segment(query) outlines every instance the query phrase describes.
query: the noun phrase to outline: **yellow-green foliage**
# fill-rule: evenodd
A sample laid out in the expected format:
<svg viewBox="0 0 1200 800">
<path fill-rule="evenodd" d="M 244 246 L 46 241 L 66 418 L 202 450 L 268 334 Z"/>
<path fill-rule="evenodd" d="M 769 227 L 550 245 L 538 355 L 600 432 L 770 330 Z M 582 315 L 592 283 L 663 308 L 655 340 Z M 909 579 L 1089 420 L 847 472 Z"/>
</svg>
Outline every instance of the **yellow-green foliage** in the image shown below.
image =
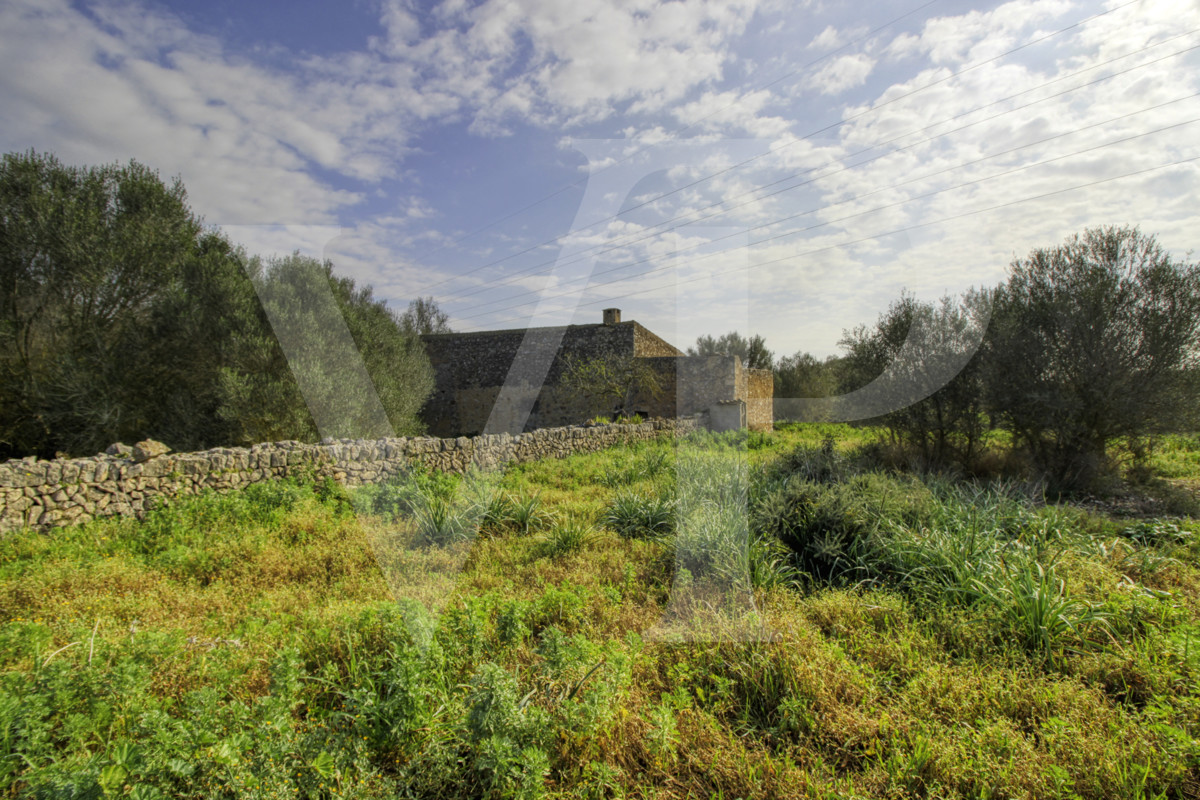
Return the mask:
<svg viewBox="0 0 1200 800">
<path fill-rule="evenodd" d="M 1092 510 L 1043 505 L 1033 486 L 973 484 L 884 471 L 862 454 L 871 433 L 842 426 L 789 426 L 770 434 L 696 436 L 515 467 L 496 479 L 415 474 L 398 484 L 348 492 L 330 484 L 277 483 L 183 501 L 142 521 L 105 521 L 47 535 L 25 532 L 0 541 L 0 792 L 15 797 L 791 797 L 1191 797 L 1200 775 L 1200 543 L 1193 518 L 1117 518 Z M 1196 479 L 1195 438 L 1179 437 L 1162 457 L 1181 479 Z"/>
</svg>

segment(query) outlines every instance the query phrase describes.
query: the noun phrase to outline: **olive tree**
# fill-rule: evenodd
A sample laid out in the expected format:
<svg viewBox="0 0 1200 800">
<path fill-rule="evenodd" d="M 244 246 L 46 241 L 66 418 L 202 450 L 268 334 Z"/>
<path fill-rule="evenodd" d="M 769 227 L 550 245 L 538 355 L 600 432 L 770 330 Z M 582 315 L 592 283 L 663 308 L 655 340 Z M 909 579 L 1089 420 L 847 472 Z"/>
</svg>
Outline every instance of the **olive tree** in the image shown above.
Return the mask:
<svg viewBox="0 0 1200 800">
<path fill-rule="evenodd" d="M 400 323 L 407 332 L 420 335 L 452 333 L 453 331 L 449 324 L 449 315 L 440 309 L 432 296 L 414 298 L 400 317 Z"/>
<path fill-rule="evenodd" d="M 894 440 L 907 446 L 927 465 L 943 466 L 953 463 L 968 463 L 974 457 L 984 428 L 984 390 L 981 361 L 975 354 L 990 313 L 990 293 L 972 290 L 957 300 L 948 296 L 937 302 L 921 301 L 906 293 L 880 316 L 874 327 L 861 326 L 846 333 L 840 344 L 847 351 L 843 366 L 847 383 L 856 387 L 865 386 L 886 371 L 896 396 L 907 395 L 914 386 L 941 386 L 926 397 L 898 400 L 898 408 L 881 418 Z"/>
<path fill-rule="evenodd" d="M 690 356 L 707 356 L 734 355 L 741 358 L 744 368 L 769 369 L 773 367 L 773 353 L 766 347 L 764 338 L 760 335 L 754 335 L 747 339 L 735 330 L 716 338 L 706 334 L 698 337 L 696 345 L 688 348 L 686 353 Z"/>
<path fill-rule="evenodd" d="M 1188 375 L 1195 373 L 1200 335 L 1200 266 L 1174 260 L 1155 239 L 1132 227 L 1090 228 L 1055 247 L 1036 250 L 1012 263 L 1010 275 L 998 291 L 988 354 L 988 385 L 991 405 L 1046 476 L 1060 489 L 1086 489 L 1108 464 L 1111 443 L 1121 440 L 1137 453 L 1152 435 L 1179 427 L 1197 403 Z"/>
<path fill-rule="evenodd" d="M 29 152 L 0 158 L 0 457 L 92 453 L 117 440 L 159 439 L 178 450 L 280 438 L 314 438 L 317 432 L 293 370 L 325 368 L 302 360 L 289 365 L 267 316 L 268 310 L 308 323 L 305 339 L 319 343 L 338 324 L 347 329 L 362 356 L 390 428 L 407 434 L 420 429 L 416 414 L 433 385 L 428 361 L 419 343 L 369 290 L 333 275 L 331 266 L 286 259 L 264 266 L 202 223 L 190 209 L 181 180 L 163 181 L 155 171 L 138 163 L 77 167 L 64 165 L 51 155 Z M 324 360 L 333 365 L 323 397 L 345 399 L 337 371 L 356 359 Z M 324 318 L 304 298 L 333 296 Z M 357 436 L 361 416 L 347 411 L 345 432 Z"/>
<path fill-rule="evenodd" d="M 584 396 L 602 403 L 607 401 L 612 404 L 618 416 L 629 416 L 633 413 L 635 400 L 639 398 L 659 398 L 665 393 L 658 375 L 646 361 L 632 356 L 619 356 L 584 358 L 569 356 L 564 359 L 561 381 L 564 386 Z"/>
<path fill-rule="evenodd" d="M 423 431 L 417 415 L 433 387 L 433 373 L 418 337 L 366 287 L 356 287 L 352 279 L 335 275 L 332 264 L 295 253 L 287 257 L 254 262 L 250 272 L 270 326 L 267 330 L 249 330 L 238 339 L 236 356 L 223 372 L 224 416 L 239 427 L 241 441 L 288 439 L 312 440 L 321 435 L 344 437 L 375 437 L 393 434 L 408 435 Z"/>
<path fill-rule="evenodd" d="M 773 367 L 775 397 L 786 398 L 805 398 L 833 396 L 839 393 L 841 358 L 832 356 L 821 361 L 807 351 L 799 351 L 793 355 L 781 357 Z"/>
<path fill-rule="evenodd" d="M 215 366 L 229 331 L 238 324 L 229 313 L 254 297 L 239 265 L 239 254 L 220 235 L 206 230 L 187 205 L 185 188 L 178 179 L 165 184 L 155 171 L 136 162 L 89 167 L 65 166 L 49 154 L 6 154 L 0 162 L 0 455 L 14 455 L 94 452 L 115 440 L 155 436 L 181 448 L 219 442 L 227 432 L 216 414 Z"/>
</svg>

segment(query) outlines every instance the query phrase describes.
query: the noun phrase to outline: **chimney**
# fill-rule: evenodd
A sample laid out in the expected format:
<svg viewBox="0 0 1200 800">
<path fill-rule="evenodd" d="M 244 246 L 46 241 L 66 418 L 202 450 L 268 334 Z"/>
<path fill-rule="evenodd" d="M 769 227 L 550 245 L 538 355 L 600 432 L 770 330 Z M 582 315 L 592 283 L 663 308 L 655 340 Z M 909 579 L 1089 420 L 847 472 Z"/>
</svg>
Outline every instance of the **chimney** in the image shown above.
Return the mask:
<svg viewBox="0 0 1200 800">
<path fill-rule="evenodd" d="M 603 310 L 603 325 L 615 325 L 621 323 L 621 312 L 619 308 L 609 308 Z"/>
</svg>

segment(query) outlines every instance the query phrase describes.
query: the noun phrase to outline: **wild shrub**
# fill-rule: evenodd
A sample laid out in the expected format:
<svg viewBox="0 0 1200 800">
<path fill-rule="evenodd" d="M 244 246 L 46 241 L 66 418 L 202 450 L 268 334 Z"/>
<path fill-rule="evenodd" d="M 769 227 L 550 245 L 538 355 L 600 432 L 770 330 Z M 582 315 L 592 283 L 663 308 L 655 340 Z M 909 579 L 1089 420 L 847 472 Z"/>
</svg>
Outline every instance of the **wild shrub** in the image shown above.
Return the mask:
<svg viewBox="0 0 1200 800">
<path fill-rule="evenodd" d="M 1184 544 L 1192 539 L 1192 533 L 1185 528 L 1181 528 L 1177 522 L 1163 519 L 1155 519 L 1138 521 L 1122 529 L 1120 535 L 1142 546 L 1177 545 Z"/>
<path fill-rule="evenodd" d="M 552 525 L 545 533 L 541 543 L 541 551 L 545 556 L 554 557 L 571 553 L 581 550 L 596 541 L 597 533 L 594 527 L 580 519 L 573 517 L 569 517 Z"/>
<path fill-rule="evenodd" d="M 473 768 L 486 793 L 492 796 L 519 797 L 536 797 L 541 795 L 546 774 L 549 770 L 549 757 L 547 753 L 549 723 L 544 708 L 530 702 L 532 695 L 519 695 L 517 678 L 507 670 L 495 663 L 486 663 L 480 667 L 471 682 L 466 723 L 467 739 L 473 747 Z"/>
<path fill-rule="evenodd" d="M 455 495 L 461 482 L 459 477 L 438 471 L 416 464 L 403 473 L 385 482 L 355 488 L 353 495 L 355 506 L 360 512 L 367 513 L 392 521 L 410 516 L 431 496 L 451 498 Z"/>
<path fill-rule="evenodd" d="M 553 516 L 544 506 L 539 494 L 517 495 L 502 491 L 496 491 L 488 501 L 481 522 L 481 533 L 485 532 L 491 535 L 510 533 L 521 535 L 527 535 L 544 527 L 552 521 Z"/>
<path fill-rule="evenodd" d="M 886 520 L 918 520 L 926 513 L 930 494 L 917 481 L 867 473 L 838 484 L 823 484 L 797 476 L 777 481 L 757 495 L 751 509 L 751 524 L 757 533 L 778 538 L 796 554 L 797 566 L 818 579 L 828 581 L 852 577 L 856 579 L 880 577 L 882 567 L 877 558 Z"/>
<path fill-rule="evenodd" d="M 1050 661 L 1060 658 L 1067 651 L 1102 644 L 1108 628 L 1108 614 L 1087 601 L 1075 597 L 1069 592 L 1063 579 L 1056 575 L 1053 567 L 1037 562 L 1032 562 L 1014 567 L 1004 567 L 999 580 L 977 581 L 976 589 L 980 596 L 999 610 L 1025 648 L 1036 657 Z"/>
<path fill-rule="evenodd" d="M 379 654 L 355 653 L 352 645 L 343 671 L 333 662 L 327 662 L 312 680 L 338 701 L 331 715 L 332 724 L 356 741 L 364 741 L 376 753 L 394 759 L 408 760 L 418 750 L 422 739 L 419 733 L 434 721 L 439 700 L 438 669 L 437 663 L 414 646 L 395 640 L 389 649 Z"/>
<path fill-rule="evenodd" d="M 624 538 L 656 538 L 669 535 L 675 530 L 676 518 L 676 503 L 667 497 L 648 497 L 632 492 L 623 492 L 614 498 L 601 518 L 600 523 Z"/>
</svg>

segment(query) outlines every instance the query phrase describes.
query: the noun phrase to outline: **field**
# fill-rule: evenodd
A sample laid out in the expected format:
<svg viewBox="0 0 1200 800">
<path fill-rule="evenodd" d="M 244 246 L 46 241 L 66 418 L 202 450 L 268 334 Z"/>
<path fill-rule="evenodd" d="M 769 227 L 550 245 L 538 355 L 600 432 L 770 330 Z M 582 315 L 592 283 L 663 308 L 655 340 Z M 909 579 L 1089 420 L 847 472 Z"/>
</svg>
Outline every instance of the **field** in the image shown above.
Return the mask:
<svg viewBox="0 0 1200 800">
<path fill-rule="evenodd" d="M 798 425 L 766 434 L 699 436 L 514 467 L 498 477 L 414 474 L 395 484 L 349 491 L 328 483 L 265 483 L 231 495 L 196 498 L 153 513 L 146 521 L 106 521 L 44 535 L 28 532 L 0 540 L 0 794 L 16 797 L 743 798 L 795 797 L 1096 798 L 1200 798 L 1200 556 L 1195 491 L 1200 482 L 1200 439 L 1170 436 L 1130 485 L 1074 504 L 1046 502 L 1038 487 L 1013 480 L 974 481 L 888 469 L 870 429 Z"/>
</svg>

